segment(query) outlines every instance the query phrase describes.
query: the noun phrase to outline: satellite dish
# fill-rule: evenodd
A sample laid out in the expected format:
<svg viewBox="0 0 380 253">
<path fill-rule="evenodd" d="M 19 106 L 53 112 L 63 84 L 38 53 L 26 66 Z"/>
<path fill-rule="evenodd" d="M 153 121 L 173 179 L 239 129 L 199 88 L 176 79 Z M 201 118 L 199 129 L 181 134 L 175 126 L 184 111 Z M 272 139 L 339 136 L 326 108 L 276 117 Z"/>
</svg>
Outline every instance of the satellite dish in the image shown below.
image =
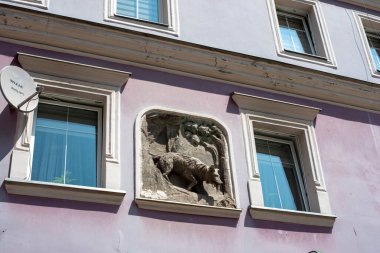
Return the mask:
<svg viewBox="0 0 380 253">
<path fill-rule="evenodd" d="M 33 80 L 27 72 L 21 68 L 16 66 L 5 66 L 0 72 L 0 88 L 4 96 L 8 103 L 19 110 L 23 112 L 29 112 L 34 110 L 38 105 L 39 95 L 42 91 L 42 87 L 37 87 Z"/>
</svg>

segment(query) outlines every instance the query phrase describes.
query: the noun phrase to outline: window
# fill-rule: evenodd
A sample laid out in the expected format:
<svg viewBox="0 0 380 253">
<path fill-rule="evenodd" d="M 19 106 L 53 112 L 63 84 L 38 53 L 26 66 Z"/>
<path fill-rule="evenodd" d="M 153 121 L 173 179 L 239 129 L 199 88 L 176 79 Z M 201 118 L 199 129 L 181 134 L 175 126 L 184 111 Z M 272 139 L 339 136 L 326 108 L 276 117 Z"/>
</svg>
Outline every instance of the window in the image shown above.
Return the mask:
<svg viewBox="0 0 380 253">
<path fill-rule="evenodd" d="M 295 148 L 293 141 L 281 139 L 255 134 L 256 156 L 260 175 L 264 201 L 264 206 L 269 207 L 303 211 L 307 209 L 307 203 L 305 191 L 303 184 L 303 180 L 300 168 L 297 160 Z"/>
<path fill-rule="evenodd" d="M 331 212 L 328 194 L 324 182 L 323 173 L 319 159 L 318 151 L 314 129 L 314 121 L 320 109 L 271 99 L 237 93 L 233 93 L 232 98 L 240 108 L 245 128 L 246 144 L 248 150 L 247 155 L 250 170 L 250 178 L 248 183 L 251 203 L 250 214 L 255 219 L 268 220 L 331 227 L 336 217 Z"/>
<path fill-rule="evenodd" d="M 298 1 L 282 0 L 267 0 L 272 24 L 272 28 L 275 39 L 277 52 L 279 56 L 299 60 L 316 63 L 327 66 L 336 66 L 331 44 L 328 35 L 327 30 L 318 0 L 302 0 Z"/>
<path fill-rule="evenodd" d="M 376 16 L 371 15 L 364 13 L 354 11 L 353 13 L 358 29 L 367 60 L 370 71 L 373 77 L 380 78 L 380 22 L 380 18 Z"/>
<path fill-rule="evenodd" d="M 139 19 L 148 21 L 152 22 L 161 23 L 164 21 L 162 16 L 163 12 L 159 10 L 163 8 L 163 2 L 159 0 L 117 0 L 116 14 L 119 15 Z"/>
<path fill-rule="evenodd" d="M 369 46 L 371 55 L 375 65 L 377 71 L 380 71 L 380 60 L 379 56 L 380 50 L 380 36 L 379 34 L 367 32 L 368 33 L 366 33 Z"/>
<path fill-rule="evenodd" d="M 34 7 L 38 7 L 42 8 L 47 9 L 49 0 L 4 0 L 6 1 L 16 3 L 27 5 L 33 6 Z"/>
<path fill-rule="evenodd" d="M 101 108 L 97 108 L 80 105 L 76 105 L 65 103 L 50 102 L 39 103 L 35 124 L 34 145 L 32 169 L 31 180 L 67 184 L 97 187 L 100 183 L 100 168 L 101 140 L 97 137 L 101 136 Z"/>
<path fill-rule="evenodd" d="M 120 89 L 128 80 L 130 73 L 121 71 L 82 64 L 28 54 L 18 53 L 17 59 L 21 66 L 31 74 L 35 83 L 44 88 L 37 110 L 26 114 L 18 113 L 16 133 L 17 140 L 13 150 L 9 176 L 5 181 L 5 187 L 8 193 L 44 197 L 84 201 L 116 205 L 120 205 L 126 192 L 121 189 L 121 175 L 119 143 L 120 139 Z"/>
<path fill-rule="evenodd" d="M 278 18 L 280 30 L 281 39 L 285 50 L 287 50 L 306 54 L 315 55 L 315 51 L 307 25 L 305 18 L 278 12 Z"/>
<path fill-rule="evenodd" d="M 111 22 L 123 25 L 129 27 L 138 28 L 176 35 L 178 34 L 177 5 L 177 0 L 106 0 L 106 13 L 105 20 Z"/>
</svg>

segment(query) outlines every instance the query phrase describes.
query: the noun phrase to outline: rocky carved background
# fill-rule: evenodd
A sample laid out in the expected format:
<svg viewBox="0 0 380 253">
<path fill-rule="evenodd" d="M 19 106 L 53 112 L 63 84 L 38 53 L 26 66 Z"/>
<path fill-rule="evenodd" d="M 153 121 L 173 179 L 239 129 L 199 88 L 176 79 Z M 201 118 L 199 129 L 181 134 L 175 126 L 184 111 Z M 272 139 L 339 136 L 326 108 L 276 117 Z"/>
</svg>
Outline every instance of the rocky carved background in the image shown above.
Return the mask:
<svg viewBox="0 0 380 253">
<path fill-rule="evenodd" d="M 141 189 L 141 197 L 154 199 L 232 208 L 236 207 L 233 191 L 227 141 L 226 136 L 221 127 L 211 119 L 160 111 L 150 111 L 143 116 L 141 127 L 142 148 Z"/>
</svg>

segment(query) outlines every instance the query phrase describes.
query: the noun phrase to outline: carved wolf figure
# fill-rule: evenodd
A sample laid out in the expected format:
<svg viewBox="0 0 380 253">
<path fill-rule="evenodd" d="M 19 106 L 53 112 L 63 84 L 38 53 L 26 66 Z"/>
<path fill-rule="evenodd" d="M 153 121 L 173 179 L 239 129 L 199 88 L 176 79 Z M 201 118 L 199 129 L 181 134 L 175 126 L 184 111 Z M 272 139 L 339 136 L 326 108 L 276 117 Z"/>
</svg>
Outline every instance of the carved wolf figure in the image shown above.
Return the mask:
<svg viewBox="0 0 380 253">
<path fill-rule="evenodd" d="M 180 176 L 190 181 L 190 184 L 186 187 L 189 191 L 200 181 L 206 181 L 206 183 L 211 183 L 217 186 L 222 184 L 220 177 L 213 165 L 209 166 L 209 167 L 196 158 L 181 154 L 172 152 L 171 152 L 158 156 L 152 154 L 153 160 L 161 171 L 164 177 L 169 181 L 168 175 L 172 172 L 174 172 Z"/>
</svg>

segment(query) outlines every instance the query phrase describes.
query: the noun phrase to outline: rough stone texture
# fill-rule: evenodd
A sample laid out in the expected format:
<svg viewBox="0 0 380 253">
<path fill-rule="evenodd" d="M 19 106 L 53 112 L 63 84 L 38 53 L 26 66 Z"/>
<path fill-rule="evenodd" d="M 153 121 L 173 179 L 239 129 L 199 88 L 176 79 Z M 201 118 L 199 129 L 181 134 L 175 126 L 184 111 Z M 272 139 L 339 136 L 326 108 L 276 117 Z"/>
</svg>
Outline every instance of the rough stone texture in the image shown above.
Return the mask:
<svg viewBox="0 0 380 253">
<path fill-rule="evenodd" d="M 161 111 L 150 111 L 143 116 L 141 127 L 142 148 L 141 189 L 141 197 L 195 204 L 234 208 L 236 207 L 233 191 L 227 141 L 225 133 L 220 125 L 213 120 L 193 116 Z"/>
</svg>

